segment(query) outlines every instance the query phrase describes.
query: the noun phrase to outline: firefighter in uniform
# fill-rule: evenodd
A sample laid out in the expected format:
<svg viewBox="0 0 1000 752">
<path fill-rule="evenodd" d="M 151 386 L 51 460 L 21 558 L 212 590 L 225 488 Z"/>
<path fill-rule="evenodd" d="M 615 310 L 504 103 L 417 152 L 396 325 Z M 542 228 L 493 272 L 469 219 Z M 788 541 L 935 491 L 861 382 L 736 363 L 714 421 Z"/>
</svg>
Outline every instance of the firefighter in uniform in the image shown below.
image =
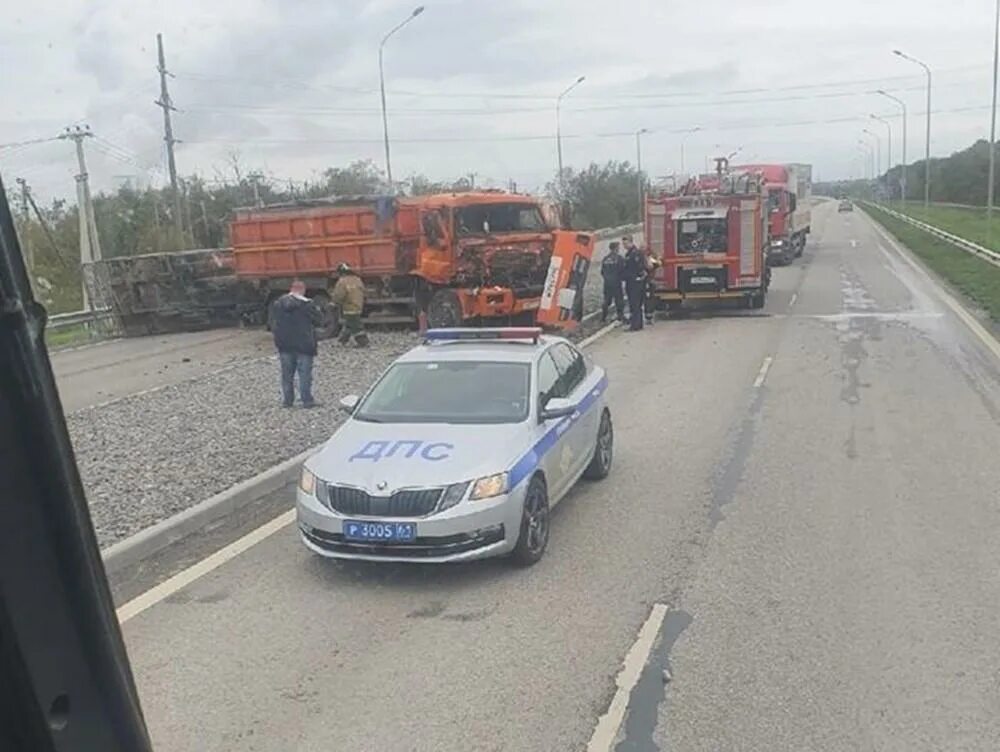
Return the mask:
<svg viewBox="0 0 1000 752">
<path fill-rule="evenodd" d="M 619 252 L 620 245 L 618 241 L 612 241 L 609 246 L 609 250 L 601 263 L 601 273 L 603 280 L 603 299 L 601 311 L 601 322 L 605 323 L 612 300 L 614 304 L 618 320 L 624 323 L 625 319 L 625 309 L 623 288 L 625 259 Z"/>
<path fill-rule="evenodd" d="M 363 328 L 361 317 L 364 306 L 364 285 L 361 279 L 347 263 L 340 263 L 337 269 L 339 276 L 331 296 L 331 303 L 339 307 L 343 322 L 343 327 L 338 339 L 341 344 L 347 344 L 353 335 L 357 347 L 365 347 L 369 345 L 369 339 Z"/>
<path fill-rule="evenodd" d="M 631 236 L 625 236 L 622 241 L 626 249 L 624 264 L 625 283 L 629 306 L 629 331 L 640 331 L 643 327 L 643 311 L 647 276 L 646 259 L 642 251 L 633 242 Z"/>
</svg>

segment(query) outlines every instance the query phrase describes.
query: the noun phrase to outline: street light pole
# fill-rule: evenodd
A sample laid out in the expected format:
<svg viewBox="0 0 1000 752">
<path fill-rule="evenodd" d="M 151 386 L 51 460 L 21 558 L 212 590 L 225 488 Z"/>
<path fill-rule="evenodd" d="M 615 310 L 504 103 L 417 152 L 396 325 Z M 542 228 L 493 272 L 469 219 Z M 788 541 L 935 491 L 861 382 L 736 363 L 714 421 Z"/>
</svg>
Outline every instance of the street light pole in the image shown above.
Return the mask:
<svg viewBox="0 0 1000 752">
<path fill-rule="evenodd" d="M 876 180 L 881 172 L 881 140 L 879 135 L 868 129 L 862 129 L 862 132 L 872 137 L 875 143 L 875 159 L 874 172 L 873 174 Z"/>
<path fill-rule="evenodd" d="M 643 221 L 643 213 L 644 205 L 643 201 L 644 187 L 644 183 L 641 162 L 641 136 L 649 132 L 647 128 L 643 128 L 635 131 L 636 149 L 637 178 L 639 217 L 639 221 Z"/>
<path fill-rule="evenodd" d="M 931 127 L 931 103 L 932 81 L 932 72 L 928 65 L 917 59 L 907 55 L 899 50 L 893 50 L 893 54 L 921 66 L 925 71 L 927 77 L 926 96 L 926 125 L 925 148 L 925 169 L 924 202 L 925 210 L 929 208 L 930 190 L 930 149 Z"/>
<path fill-rule="evenodd" d="M 888 174 L 892 166 L 892 132 L 891 123 L 886 119 L 870 113 L 870 118 L 884 124 L 887 129 L 887 146 L 888 150 L 886 162 L 886 176 L 887 188 L 888 186 Z"/>
<path fill-rule="evenodd" d="M 383 38 L 379 46 L 378 57 L 380 84 L 381 106 L 383 125 L 386 172 L 390 193 L 394 193 L 394 186 L 391 167 L 390 148 L 388 129 L 384 72 L 383 61 L 384 46 L 390 37 L 423 12 L 425 6 L 417 6 L 408 17 L 389 31 Z"/>
<path fill-rule="evenodd" d="M 997 92 L 998 72 L 998 58 L 1000 58 L 1000 0 L 997 0 L 996 5 L 994 25 L 994 49 L 991 117 L 989 149 L 988 189 L 987 204 L 987 229 L 988 245 L 992 240 L 992 218 L 994 201 L 995 153 L 996 143 L 995 139 L 996 125 Z"/>
<path fill-rule="evenodd" d="M 556 100 L 556 133 L 557 147 L 558 169 L 558 180 L 560 187 L 563 185 L 563 160 L 561 140 L 561 120 L 560 116 L 561 100 L 575 88 L 585 80 L 585 76 L 581 75 L 575 81 L 559 94 Z"/>
<path fill-rule="evenodd" d="M 889 94 L 881 89 L 876 92 L 885 97 L 894 101 L 901 106 L 902 114 L 902 144 L 901 167 L 901 203 L 905 203 L 907 195 L 907 110 L 905 102 L 901 99 Z"/>
</svg>

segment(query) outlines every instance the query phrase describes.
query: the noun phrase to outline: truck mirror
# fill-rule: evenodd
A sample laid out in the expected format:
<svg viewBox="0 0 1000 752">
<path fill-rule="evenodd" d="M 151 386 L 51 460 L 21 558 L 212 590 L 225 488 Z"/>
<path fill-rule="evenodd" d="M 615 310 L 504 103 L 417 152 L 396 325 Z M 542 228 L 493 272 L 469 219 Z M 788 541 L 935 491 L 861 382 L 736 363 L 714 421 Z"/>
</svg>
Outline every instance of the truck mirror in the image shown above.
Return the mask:
<svg viewBox="0 0 1000 752">
<path fill-rule="evenodd" d="M 797 196 L 794 194 L 789 194 L 789 211 L 793 213 L 796 209 L 797 201 Z"/>
</svg>

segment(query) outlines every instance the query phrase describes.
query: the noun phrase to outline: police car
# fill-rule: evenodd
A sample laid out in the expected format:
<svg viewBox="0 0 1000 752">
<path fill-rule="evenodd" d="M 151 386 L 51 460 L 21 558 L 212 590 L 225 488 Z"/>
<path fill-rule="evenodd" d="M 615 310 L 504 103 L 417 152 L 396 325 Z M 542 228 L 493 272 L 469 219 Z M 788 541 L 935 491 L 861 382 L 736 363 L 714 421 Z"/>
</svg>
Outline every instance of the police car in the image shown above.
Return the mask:
<svg viewBox="0 0 1000 752">
<path fill-rule="evenodd" d="M 598 481 L 609 475 L 613 454 L 613 419 L 606 403 L 607 375 L 570 342 L 532 328 L 428 330 L 424 343 L 398 358 L 362 398 L 347 396 L 340 403 L 351 415 L 319 452 L 304 463 L 297 492 L 297 520 L 304 544 L 317 554 L 335 558 L 392 561 L 451 562 L 506 555 L 522 565 L 539 561 L 548 545 L 550 511 L 581 476 Z"/>
</svg>

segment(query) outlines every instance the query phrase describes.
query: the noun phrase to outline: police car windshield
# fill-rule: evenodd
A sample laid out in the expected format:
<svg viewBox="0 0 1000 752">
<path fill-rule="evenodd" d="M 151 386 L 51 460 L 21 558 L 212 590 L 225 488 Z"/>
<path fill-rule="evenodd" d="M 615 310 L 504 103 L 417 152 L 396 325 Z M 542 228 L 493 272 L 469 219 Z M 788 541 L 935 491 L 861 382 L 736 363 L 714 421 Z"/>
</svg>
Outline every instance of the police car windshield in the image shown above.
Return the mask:
<svg viewBox="0 0 1000 752">
<path fill-rule="evenodd" d="M 357 420 L 376 422 L 426 423 L 518 423 L 528 418 L 530 367 L 528 363 L 467 361 L 434 361 L 428 362 L 398 363 L 391 367 L 362 403 L 354 416 Z"/>
</svg>

